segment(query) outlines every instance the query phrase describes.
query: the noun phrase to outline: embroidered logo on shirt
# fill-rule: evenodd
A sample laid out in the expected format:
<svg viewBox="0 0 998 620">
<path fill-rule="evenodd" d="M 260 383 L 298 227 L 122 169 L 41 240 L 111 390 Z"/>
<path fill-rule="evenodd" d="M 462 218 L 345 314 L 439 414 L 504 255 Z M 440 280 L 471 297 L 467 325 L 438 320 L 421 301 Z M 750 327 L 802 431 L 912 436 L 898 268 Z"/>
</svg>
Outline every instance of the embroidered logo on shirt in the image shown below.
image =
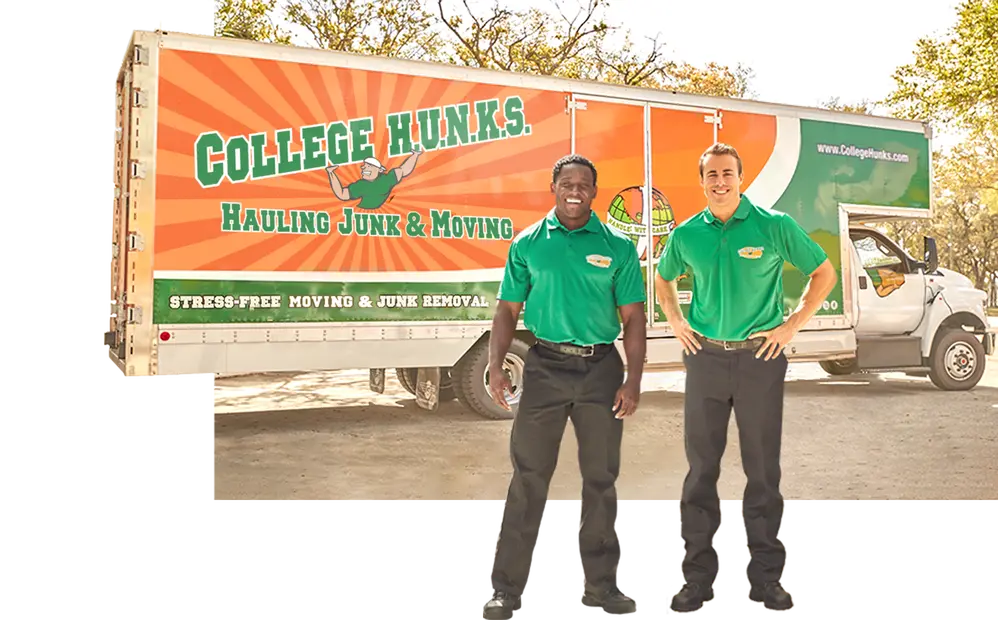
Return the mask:
<svg viewBox="0 0 998 620">
<path fill-rule="evenodd" d="M 603 268 L 608 268 L 612 262 L 612 258 L 594 254 L 586 256 L 587 262 L 592 265 Z"/>
<path fill-rule="evenodd" d="M 750 259 L 758 259 L 762 257 L 764 249 L 763 247 L 744 247 L 738 250 L 738 254 L 743 258 Z"/>
</svg>

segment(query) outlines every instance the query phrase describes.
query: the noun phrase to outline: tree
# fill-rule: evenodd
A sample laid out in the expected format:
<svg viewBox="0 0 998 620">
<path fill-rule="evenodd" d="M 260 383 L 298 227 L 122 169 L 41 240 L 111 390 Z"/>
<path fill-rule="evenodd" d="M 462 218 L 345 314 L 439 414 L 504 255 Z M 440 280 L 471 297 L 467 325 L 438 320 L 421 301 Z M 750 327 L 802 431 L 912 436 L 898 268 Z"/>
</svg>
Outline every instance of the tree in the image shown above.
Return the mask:
<svg viewBox="0 0 998 620">
<path fill-rule="evenodd" d="M 286 17 L 289 23 L 299 26 L 311 35 L 314 44 L 320 48 L 362 54 L 418 60 L 437 60 L 439 54 L 440 38 L 434 27 L 434 16 L 424 9 L 422 0 L 306 0 L 287 4 Z"/>
<path fill-rule="evenodd" d="M 899 115 L 933 120 L 961 129 L 979 132 L 995 132 L 998 127 L 998 8 L 998 0 L 965 0 L 958 6 L 956 23 L 945 35 L 938 38 L 924 37 L 917 42 L 914 61 L 898 68 L 893 75 L 897 88 L 886 98 L 885 103 L 896 108 Z"/>
<path fill-rule="evenodd" d="M 870 115 L 874 114 L 874 102 L 864 99 L 856 103 L 842 103 L 839 97 L 832 97 L 825 101 L 820 103 L 819 106 L 831 110 Z"/>
<path fill-rule="evenodd" d="M 664 45 L 656 37 L 648 39 L 645 49 L 639 49 L 634 43 L 630 32 L 609 24 L 604 15 L 608 0 L 577 0 L 577 10 L 571 15 L 555 0 L 553 13 L 535 7 L 525 12 L 517 12 L 504 8 L 498 0 L 488 9 L 475 9 L 466 0 L 462 0 L 463 9 L 460 15 L 445 8 L 446 0 L 436 0 L 440 19 L 453 37 L 453 56 L 447 59 L 452 63 L 511 71 L 589 80 L 718 96 L 745 97 L 752 71 L 740 65 L 734 69 L 714 63 L 701 68 L 667 59 L 663 52 Z"/>
<path fill-rule="evenodd" d="M 276 27 L 272 19 L 272 15 L 276 7 L 277 0 L 215 0 L 214 31 L 215 36 L 238 38 L 252 40 L 285 44 L 290 44 L 291 40 L 290 34 Z"/>
<path fill-rule="evenodd" d="M 887 224 L 888 230 L 903 242 L 909 252 L 916 256 L 921 256 L 921 236 L 926 235 L 935 237 L 939 242 L 940 265 L 970 276 L 977 288 L 988 290 L 998 272 L 998 213 L 989 212 L 987 200 L 994 179 L 990 171 L 998 167 L 998 138 L 994 135 L 976 133 L 944 155 L 939 154 L 934 174 L 935 216 L 933 220 Z"/>
<path fill-rule="evenodd" d="M 629 31 L 606 21 L 607 0 L 567 0 L 575 6 L 571 11 L 561 4 L 564 0 L 550 0 L 550 11 L 536 6 L 524 11 L 513 11 L 497 0 L 488 5 L 470 0 L 297 0 L 284 3 L 282 18 L 311 38 L 310 44 L 325 49 L 380 56 L 422 60 L 532 74 L 556 76 L 719 96 L 748 97 L 752 71 L 740 64 L 733 69 L 713 62 L 701 67 L 668 59 L 657 36 L 640 45 L 635 44 Z M 243 38 L 290 42 L 290 37 L 276 31 L 270 15 L 278 13 L 277 0 L 228 0 L 216 2 L 216 34 L 228 28 Z"/>
</svg>

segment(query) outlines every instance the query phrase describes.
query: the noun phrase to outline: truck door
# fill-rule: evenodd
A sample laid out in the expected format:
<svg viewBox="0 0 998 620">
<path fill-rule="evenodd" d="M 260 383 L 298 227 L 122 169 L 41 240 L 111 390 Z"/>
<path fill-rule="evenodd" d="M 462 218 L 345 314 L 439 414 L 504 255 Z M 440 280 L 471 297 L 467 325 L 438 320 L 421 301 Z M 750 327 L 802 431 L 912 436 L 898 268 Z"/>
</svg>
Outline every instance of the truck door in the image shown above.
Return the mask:
<svg viewBox="0 0 998 620">
<path fill-rule="evenodd" d="M 125 71 L 117 84 L 115 153 L 114 162 L 114 199 L 111 247 L 111 286 L 110 293 L 111 309 L 109 330 L 105 337 L 105 343 L 110 349 L 111 354 L 122 365 L 126 358 L 126 326 L 128 319 L 128 242 L 130 189 L 132 150 L 131 128 L 133 120 L 131 115 L 133 94 L 131 71 Z"/>
<path fill-rule="evenodd" d="M 858 303 L 858 314 L 855 331 L 859 335 L 902 335 L 915 330 L 922 320 L 925 309 L 926 291 L 925 278 L 914 261 L 889 239 L 875 230 L 865 229 L 851 229 L 850 236 L 854 252 L 853 259 L 855 266 L 854 284 Z"/>
<path fill-rule="evenodd" d="M 659 240 L 671 230 L 672 215 L 667 203 L 655 200 L 656 195 L 651 185 L 649 142 L 650 121 L 648 103 L 577 95 L 571 95 L 569 106 L 572 116 L 572 151 L 590 159 L 596 166 L 599 190 L 592 208 L 604 222 L 628 236 L 637 248 L 649 300 L 654 298 L 649 270 Z M 648 302 L 644 308 L 651 321 Z"/>
</svg>

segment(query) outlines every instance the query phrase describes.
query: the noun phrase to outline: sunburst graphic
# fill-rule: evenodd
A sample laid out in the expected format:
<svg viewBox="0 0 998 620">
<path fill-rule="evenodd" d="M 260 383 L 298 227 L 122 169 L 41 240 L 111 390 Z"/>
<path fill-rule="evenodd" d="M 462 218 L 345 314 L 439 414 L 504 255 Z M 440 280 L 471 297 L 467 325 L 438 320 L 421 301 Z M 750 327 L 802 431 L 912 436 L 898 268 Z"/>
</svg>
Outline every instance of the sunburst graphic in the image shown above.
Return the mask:
<svg viewBox="0 0 998 620">
<path fill-rule="evenodd" d="M 291 153 L 303 150 L 298 128 L 371 116 L 373 155 L 389 170 L 402 165 L 409 153 L 390 158 L 387 114 L 407 111 L 413 114 L 413 137 L 418 139 L 417 110 L 468 102 L 521 96 L 530 135 L 423 152 L 413 172 L 396 185 L 377 213 L 398 216 L 403 232 L 410 212 L 419 214 L 429 233 L 432 209 L 465 216 L 510 217 L 515 233 L 544 216 L 552 201 L 548 189 L 552 164 L 570 150 L 570 127 L 563 94 L 493 85 L 194 52 L 162 50 L 157 143 L 155 262 L 157 270 L 360 272 L 497 269 L 504 265 L 509 241 L 489 240 L 340 235 L 335 230 L 347 206 L 356 210 L 358 200 L 341 201 L 335 197 L 324 169 L 237 183 L 225 180 L 218 186 L 203 189 L 195 177 L 195 143 L 200 133 L 216 131 L 225 139 L 259 133 L 268 135 L 266 155 L 277 155 L 275 131 L 292 129 Z M 243 233 L 222 230 L 222 203 L 239 203 L 243 209 L 276 209 L 326 212 L 329 216 L 331 234 Z M 344 186 L 360 178 L 360 163 L 340 165 L 335 171 Z M 503 112 L 501 105 L 496 121 L 502 124 Z"/>
</svg>

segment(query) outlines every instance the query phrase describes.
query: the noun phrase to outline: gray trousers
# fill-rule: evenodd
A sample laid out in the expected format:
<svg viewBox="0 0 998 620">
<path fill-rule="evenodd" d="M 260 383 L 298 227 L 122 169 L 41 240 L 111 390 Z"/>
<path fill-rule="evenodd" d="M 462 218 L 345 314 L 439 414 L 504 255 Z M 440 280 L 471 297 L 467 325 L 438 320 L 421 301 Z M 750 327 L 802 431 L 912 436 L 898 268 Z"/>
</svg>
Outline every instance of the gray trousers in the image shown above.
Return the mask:
<svg viewBox="0 0 998 620">
<path fill-rule="evenodd" d="M 780 459 L 784 389 L 788 360 L 783 354 L 772 360 L 756 359 L 754 350 L 727 351 L 706 344 L 694 355 L 685 355 L 686 377 L 684 424 L 685 447 L 689 468 L 683 487 L 680 505 L 682 534 L 686 551 L 682 566 L 685 580 L 711 586 L 718 572 L 718 557 L 711 543 L 721 521 L 717 484 L 732 407 L 738 429 L 742 465 L 747 481 L 743 497 L 743 516 L 751 558 L 747 571 L 750 584 L 757 585 L 780 579 L 785 561 L 785 549 L 778 536 L 783 510 L 783 498 L 779 489 L 781 476 Z"/>
<path fill-rule="evenodd" d="M 572 420 L 578 444 L 578 458 L 582 481 L 582 506 L 579 546 L 586 581 L 597 589 L 616 585 L 616 573 L 620 552 L 615 526 L 617 500 L 615 484 L 619 471 L 623 421 L 615 418 L 612 409 L 617 391 L 622 384 L 624 375 L 622 358 L 614 347 L 608 347 L 588 358 L 572 356 L 534 345 L 526 357 L 522 395 L 511 432 L 510 451 L 513 470 L 496 550 L 492 579 L 494 589 L 520 596 L 525 587 L 542 516 L 568 418 Z"/>
</svg>

